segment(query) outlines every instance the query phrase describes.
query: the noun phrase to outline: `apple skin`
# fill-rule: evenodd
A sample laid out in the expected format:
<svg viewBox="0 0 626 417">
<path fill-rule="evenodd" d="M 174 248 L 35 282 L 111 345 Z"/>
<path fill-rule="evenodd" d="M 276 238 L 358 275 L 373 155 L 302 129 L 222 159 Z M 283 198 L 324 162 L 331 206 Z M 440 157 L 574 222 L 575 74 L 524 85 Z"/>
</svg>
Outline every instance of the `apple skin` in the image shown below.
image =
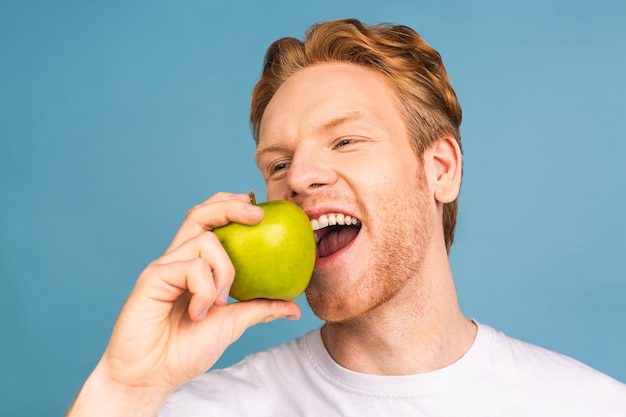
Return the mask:
<svg viewBox="0 0 626 417">
<path fill-rule="evenodd" d="M 235 269 L 235 276 L 229 295 L 236 300 L 244 301 L 258 298 L 292 300 L 300 296 L 308 286 L 314 267 L 316 255 L 316 242 L 309 218 L 299 206 L 284 200 L 274 200 L 257 204 L 264 209 L 265 215 L 261 222 L 252 226 L 235 223 L 231 223 L 213 230 L 228 254 Z"/>
</svg>

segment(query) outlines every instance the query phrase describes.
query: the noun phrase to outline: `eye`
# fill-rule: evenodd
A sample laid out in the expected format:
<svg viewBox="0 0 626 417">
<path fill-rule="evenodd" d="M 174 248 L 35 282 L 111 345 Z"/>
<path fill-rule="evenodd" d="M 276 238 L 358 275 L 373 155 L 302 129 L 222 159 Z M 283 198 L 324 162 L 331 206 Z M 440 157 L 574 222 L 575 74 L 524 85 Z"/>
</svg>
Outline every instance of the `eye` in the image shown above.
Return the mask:
<svg viewBox="0 0 626 417">
<path fill-rule="evenodd" d="M 289 168 L 289 162 L 277 162 L 269 167 L 270 176 L 272 174 L 273 174 L 277 173 L 286 169 Z"/>
<path fill-rule="evenodd" d="M 356 140 L 352 138 L 343 138 L 336 143 L 335 148 L 339 148 L 344 147 L 350 144 L 355 142 Z"/>
</svg>

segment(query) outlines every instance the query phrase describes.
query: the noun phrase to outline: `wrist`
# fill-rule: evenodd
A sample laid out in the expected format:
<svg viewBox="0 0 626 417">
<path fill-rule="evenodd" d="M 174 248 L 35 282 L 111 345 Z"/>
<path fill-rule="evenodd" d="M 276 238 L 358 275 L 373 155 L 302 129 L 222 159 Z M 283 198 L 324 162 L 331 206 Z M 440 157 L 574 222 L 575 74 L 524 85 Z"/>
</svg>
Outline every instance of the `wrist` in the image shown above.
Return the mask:
<svg viewBox="0 0 626 417">
<path fill-rule="evenodd" d="M 65 417 L 88 417 L 96 416 L 100 417 L 115 416 L 156 417 L 160 408 L 171 392 L 168 388 L 145 386 L 133 386 L 119 382 L 110 377 L 101 361 L 87 379 Z"/>
</svg>

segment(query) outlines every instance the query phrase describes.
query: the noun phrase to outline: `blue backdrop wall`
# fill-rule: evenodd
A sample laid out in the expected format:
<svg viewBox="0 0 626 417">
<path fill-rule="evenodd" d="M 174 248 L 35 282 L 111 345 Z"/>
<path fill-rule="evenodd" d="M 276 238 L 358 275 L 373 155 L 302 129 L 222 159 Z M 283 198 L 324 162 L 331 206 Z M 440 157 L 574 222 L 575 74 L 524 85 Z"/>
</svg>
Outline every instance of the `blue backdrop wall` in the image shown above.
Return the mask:
<svg viewBox="0 0 626 417">
<path fill-rule="evenodd" d="M 626 107 L 626 9 L 621 0 L 501 1 L 306 1 L 241 2 L 209 1 L 1 1 L 0 11 L 0 416 L 60 416 L 102 353 L 118 311 L 141 269 L 165 249 L 188 209 L 219 190 L 264 193 L 264 186 L 252 160 L 254 148 L 247 122 L 248 100 L 268 44 L 281 36 L 300 36 L 310 24 L 322 20 L 355 16 L 369 23 L 389 21 L 411 25 L 442 53 L 464 109 L 465 172 L 457 237 L 451 256 L 463 310 L 468 315 L 520 338 L 570 355 L 626 382 L 626 269 L 624 265 L 626 150 L 623 124 Z M 300 298 L 305 317 L 297 323 L 282 321 L 255 327 L 227 351 L 218 366 L 230 364 L 247 354 L 299 335 L 320 324 Z"/>
</svg>

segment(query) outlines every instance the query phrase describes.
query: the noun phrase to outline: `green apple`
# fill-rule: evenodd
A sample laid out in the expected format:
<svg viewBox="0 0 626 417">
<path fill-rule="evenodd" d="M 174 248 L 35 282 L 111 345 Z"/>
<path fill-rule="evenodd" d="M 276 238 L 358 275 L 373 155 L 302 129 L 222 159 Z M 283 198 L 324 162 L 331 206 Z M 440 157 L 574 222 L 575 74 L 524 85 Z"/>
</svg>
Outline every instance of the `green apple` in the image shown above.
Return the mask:
<svg viewBox="0 0 626 417">
<path fill-rule="evenodd" d="M 241 301 L 259 298 L 293 300 L 302 294 L 310 281 L 316 258 L 316 242 L 309 218 L 296 204 L 283 200 L 276 200 L 257 204 L 266 212 L 262 222 L 252 226 L 235 223 L 231 223 L 213 230 L 228 254 L 235 268 L 235 277 L 230 292 L 230 296 Z M 256 204 L 253 193 L 251 192 L 252 204 Z"/>
</svg>

